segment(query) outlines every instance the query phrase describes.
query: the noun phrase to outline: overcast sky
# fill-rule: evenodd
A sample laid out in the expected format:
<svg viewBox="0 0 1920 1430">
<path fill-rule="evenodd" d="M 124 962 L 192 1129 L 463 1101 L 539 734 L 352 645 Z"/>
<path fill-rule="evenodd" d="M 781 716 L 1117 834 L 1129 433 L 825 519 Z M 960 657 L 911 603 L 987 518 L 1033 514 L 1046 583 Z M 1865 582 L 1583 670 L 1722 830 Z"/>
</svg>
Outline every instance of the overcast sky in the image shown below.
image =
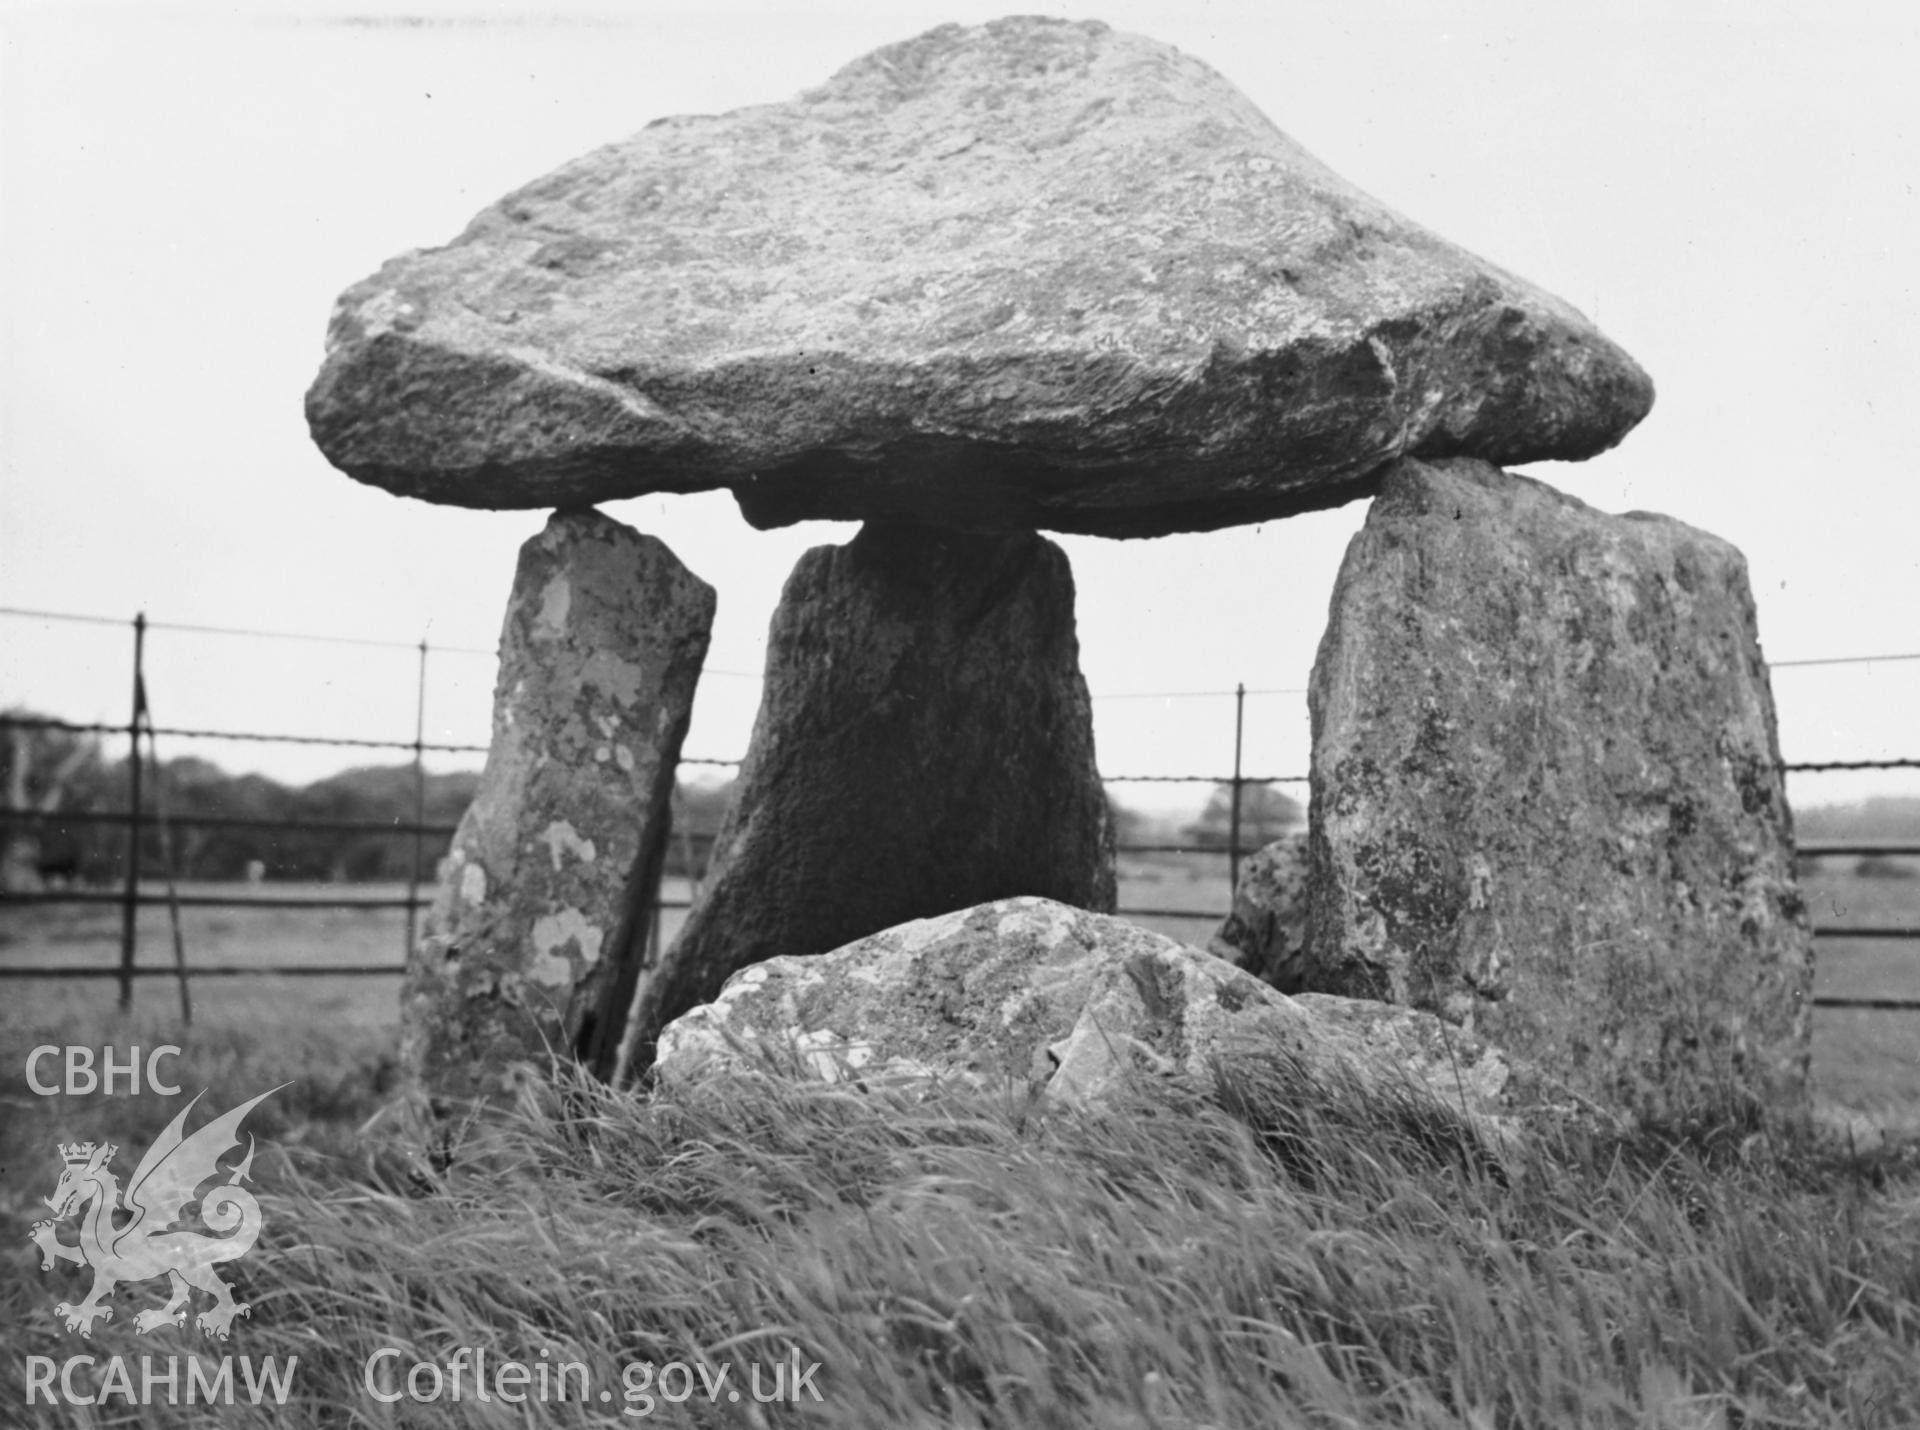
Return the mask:
<svg viewBox="0 0 1920 1430">
<path fill-rule="evenodd" d="M 119 10 L 69 3 L 0 11 L 0 605 L 23 608 L 493 648 L 518 546 L 543 516 L 436 508 L 360 486 L 327 465 L 308 440 L 302 410 L 334 296 L 399 251 L 447 242 L 497 196 L 656 117 L 786 99 L 876 46 L 1006 10 L 976 3 L 571 6 L 267 4 Z M 1748 554 L 1766 651 L 1774 661 L 1920 651 L 1920 405 L 1920 99 L 1920 9 L 1892 4 L 1211 4 L 1060 6 L 1176 45 L 1220 70 L 1322 161 L 1418 222 L 1565 297 L 1643 362 L 1659 387 L 1655 412 L 1620 448 L 1593 461 L 1522 469 L 1607 510 L 1659 510 L 1729 538 Z M 1255 528 L 1137 543 L 1068 537 L 1102 765 L 1109 774 L 1225 772 L 1233 758 L 1231 697 L 1119 698 L 1161 691 L 1280 691 L 1248 700 L 1247 769 L 1305 772 L 1305 684 L 1338 561 L 1365 512 L 1357 506 Z M 409 652 L 162 632 L 150 637 L 149 683 L 160 724 L 411 738 L 415 673 Z M 661 537 L 720 592 L 719 619 L 688 753 L 739 756 L 752 723 L 767 622 L 786 572 L 803 549 L 852 534 L 828 523 L 756 533 L 725 494 L 613 503 L 608 513 Z M 1920 662 L 1776 670 L 1784 752 L 1789 760 L 1920 756 Z M 0 698 L 77 719 L 126 719 L 128 631 L 0 617 Z M 428 739 L 485 742 L 492 662 L 446 652 L 429 662 Z M 210 743 L 193 749 L 224 764 L 306 778 L 359 756 Z M 1920 779 L 1796 778 L 1798 803 L 1920 788 Z M 1133 803 L 1193 802 L 1199 791 L 1130 790 Z"/>
</svg>

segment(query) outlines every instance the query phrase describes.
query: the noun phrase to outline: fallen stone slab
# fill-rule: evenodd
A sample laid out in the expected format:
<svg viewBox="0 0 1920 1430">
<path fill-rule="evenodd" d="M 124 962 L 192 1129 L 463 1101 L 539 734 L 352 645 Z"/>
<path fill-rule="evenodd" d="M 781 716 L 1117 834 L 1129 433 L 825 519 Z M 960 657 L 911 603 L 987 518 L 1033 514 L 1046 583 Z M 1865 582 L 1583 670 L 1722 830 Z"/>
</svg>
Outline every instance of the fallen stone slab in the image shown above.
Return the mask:
<svg viewBox="0 0 1920 1430">
<path fill-rule="evenodd" d="M 1420 228 L 1342 180 L 1282 133 L 1219 74 L 1171 47 L 1091 23 L 1019 16 L 968 29 L 950 25 L 866 56 L 800 98 L 711 117 L 671 118 L 582 157 L 487 207 L 453 243 L 400 256 L 340 297 L 306 410 L 315 442 L 351 476 L 406 496 L 470 507 L 538 507 L 728 487 L 756 526 L 835 518 L 1140 537 L 1260 521 L 1369 496 L 1384 464 L 1401 455 L 1474 455 L 1498 462 L 1583 459 L 1614 445 L 1649 411 L 1653 387 L 1638 365 L 1567 304 Z"/>
<path fill-rule="evenodd" d="M 1036 898 L 997 901 L 892 928 L 820 956 L 772 959 L 735 974 L 716 999 L 673 1022 L 660 1037 L 656 1077 L 669 1085 L 757 1072 L 877 1085 L 928 1080 L 1035 1093 L 1069 1106 L 1102 1106 L 1161 1089 L 1220 1099 L 1238 1067 L 1282 1061 L 1319 1085 L 1375 1102 L 1383 1116 L 1425 1112 L 1445 1123 L 1455 1118 L 1496 1146 L 1519 1127 L 1512 1071 L 1504 1055 L 1431 1015 L 1335 998 L 1291 999 L 1222 960 L 1128 922 Z"/>
<path fill-rule="evenodd" d="M 1271 842 L 1248 857 L 1241 866 L 1230 912 L 1209 940 L 1208 950 L 1286 994 L 1302 991 L 1302 963 L 1306 948 L 1310 865 L 1307 836 L 1299 832 Z"/>
<path fill-rule="evenodd" d="M 1396 465 L 1346 556 L 1311 681 L 1313 838 L 1306 987 L 1442 1013 L 1612 1110 L 1657 1123 L 1805 1116 L 1812 942 L 1797 884 L 1772 699 L 1743 558 L 1729 543 L 1660 515 L 1605 515 L 1538 482 L 1468 460 Z"/>
<path fill-rule="evenodd" d="M 417 1089 L 444 1106 L 488 1100 L 509 1091 L 513 1065 L 574 1053 L 609 1068 L 645 945 L 626 909 L 651 899 L 664 855 L 675 772 L 715 611 L 714 590 L 687 570 L 664 544 L 591 510 L 557 513 L 522 547 L 503 629 L 491 745 L 477 795 L 457 828 L 434 901 L 408 965 L 403 994 L 402 1066 Z"/>
<path fill-rule="evenodd" d="M 1604 1126 L 1607 1119 L 1591 1116 L 1597 1110 L 1583 1103 L 1528 1064 L 1472 1033 L 1425 1011 L 1375 1001 L 1302 991 L 1291 1000 L 1319 1021 L 1325 1042 L 1350 1058 L 1380 1070 L 1395 1069 L 1445 1103 L 1500 1121 L 1523 1109 L 1535 1117 L 1550 1115 L 1561 1124 L 1577 1118 L 1590 1127 Z"/>
<path fill-rule="evenodd" d="M 700 902 L 659 964 L 642 979 L 634 1010 L 634 1070 L 648 1067 L 654 1037 L 671 1018 L 714 997 L 734 971 L 778 955 L 818 954 L 893 925 L 1001 897 L 1030 893 L 1104 911 L 1114 906 L 1113 838 L 1094 751 L 1090 700 L 1078 664 L 1072 573 L 1060 548 L 1034 533 L 983 535 L 869 524 L 844 546 L 814 548 L 797 563 L 771 623 L 762 703 Z"/>
</svg>

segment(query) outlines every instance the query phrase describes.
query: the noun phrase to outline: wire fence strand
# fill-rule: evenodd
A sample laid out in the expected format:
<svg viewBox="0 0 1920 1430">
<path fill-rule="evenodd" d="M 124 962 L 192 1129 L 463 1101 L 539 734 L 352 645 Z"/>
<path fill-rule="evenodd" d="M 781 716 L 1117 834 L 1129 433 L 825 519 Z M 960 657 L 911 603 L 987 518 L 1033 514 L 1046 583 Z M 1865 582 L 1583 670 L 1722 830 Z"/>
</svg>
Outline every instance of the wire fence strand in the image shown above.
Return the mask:
<svg viewBox="0 0 1920 1430">
<path fill-rule="evenodd" d="M 417 652 L 423 641 L 404 641 L 391 638 L 352 636 L 149 619 L 147 629 L 209 635 L 284 640 Z M 1237 692 L 1234 688 L 1178 690 L 1095 692 L 1091 698 L 1099 700 L 1222 698 L 1243 694 L 1249 696 L 1306 695 L 1306 687 L 1247 687 Z M 1767 662 L 1771 670 L 1920 661 L 1920 652 L 1889 653 L 1789 659 Z M 92 614 L 6 606 L 0 606 L 0 616 L 121 627 L 129 625 L 126 619 Z M 427 643 L 432 652 L 496 658 L 497 648 Z M 760 679 L 762 672 L 709 668 L 702 674 L 731 678 Z"/>
<path fill-rule="evenodd" d="M 418 890 L 418 874 L 405 897 L 202 893 L 155 895 L 140 887 L 137 859 L 122 893 L 66 889 L 0 896 L 0 904 L 114 904 L 128 912 L 159 903 L 195 908 L 228 908 L 405 910 L 410 917 L 432 901 Z M 0 726 L 125 737 L 134 731 L 180 739 L 401 751 L 440 754 L 486 755 L 487 744 L 330 735 L 154 726 L 138 715 L 132 726 L 0 713 Z M 404 651 L 424 658 L 430 652 L 497 658 L 493 648 L 195 623 L 116 618 L 0 605 L 0 616 L 134 629 L 136 685 L 139 679 L 139 636 L 145 631 L 302 642 Z M 454 826 L 412 821 L 261 819 L 173 814 L 172 823 L 217 828 L 383 833 L 446 838 Z M 1198 785 L 1233 787 L 1310 784 L 1308 775 L 1252 775 L 1240 771 L 1237 741 L 1233 774 L 1122 774 L 1102 777 L 1107 785 Z M 155 817 L 141 813 L 137 801 L 128 812 L 0 810 L 0 824 L 123 823 L 134 833 L 155 827 Z M 37 968 L 0 965 L 0 977 L 120 977 L 124 991 L 132 978 L 186 973 L 132 962 L 131 924 L 119 968 Z M 1106 701 L 1234 699 L 1240 712 L 1247 696 L 1300 696 L 1305 687 L 1096 692 L 1092 699 Z M 193 976 L 390 974 L 404 971 L 402 965 L 217 966 L 192 969 Z M 1781 762 L 1776 769 L 1796 774 L 1920 769 L 1920 757 Z M 1833 925 L 1812 930 L 1822 939 L 1920 942 L 1920 924 Z M 1798 851 L 1807 858 L 1849 855 L 1903 857 L 1920 852 L 1920 845 L 1880 842 L 1809 844 Z M 1772 662 L 1772 670 L 1920 662 L 1920 652 L 1794 659 Z M 1119 852 L 1225 856 L 1237 866 L 1240 832 L 1237 822 L 1228 846 L 1157 844 L 1122 845 Z M 1818 1008 L 1920 1011 L 1920 999 L 1822 997 L 1812 1000 Z M 1227 911 L 1133 907 L 1120 912 L 1145 918 L 1217 923 Z M 680 765 L 738 770 L 742 759 L 686 755 Z M 764 679 L 761 672 L 708 668 L 702 674 L 737 679 Z M 659 908 L 685 909 L 685 901 L 659 899 Z"/>
</svg>

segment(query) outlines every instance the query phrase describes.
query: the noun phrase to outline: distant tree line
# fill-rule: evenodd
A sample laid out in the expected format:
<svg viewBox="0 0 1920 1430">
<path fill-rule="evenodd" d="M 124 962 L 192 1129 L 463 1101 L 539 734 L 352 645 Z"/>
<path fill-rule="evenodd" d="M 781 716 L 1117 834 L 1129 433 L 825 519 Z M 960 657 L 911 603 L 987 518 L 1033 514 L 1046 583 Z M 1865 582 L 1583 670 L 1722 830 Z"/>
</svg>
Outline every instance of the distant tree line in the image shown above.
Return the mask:
<svg viewBox="0 0 1920 1430">
<path fill-rule="evenodd" d="M 1920 843 L 1920 796 L 1878 796 L 1855 804 L 1812 807 L 1795 812 L 1796 840 L 1802 846 L 1816 842 L 1846 842 L 1900 844 Z M 1861 855 L 1853 866 L 1854 873 L 1865 878 L 1920 879 L 1920 857 L 1876 854 Z M 1819 861 L 1802 856 L 1802 872 L 1818 867 Z"/>
<path fill-rule="evenodd" d="M 1304 825 L 1304 812 L 1300 804 L 1276 785 L 1261 783 L 1241 783 L 1238 816 L 1238 849 L 1250 853 Z M 1198 820 L 1181 828 L 1182 836 L 1191 846 L 1211 850 L 1227 850 L 1232 846 L 1233 812 L 1233 783 L 1221 782 L 1215 785 Z"/>
<path fill-rule="evenodd" d="M 1920 796 L 1878 796 L 1853 804 L 1814 806 L 1794 811 L 1796 841 L 1920 842 Z"/>
<path fill-rule="evenodd" d="M 415 777 L 410 764 L 357 767 L 297 787 L 257 774 L 233 774 L 202 758 L 183 755 L 143 772 L 143 803 L 149 819 L 164 808 L 171 833 L 173 872 L 184 880 L 241 880 L 258 864 L 268 879 L 309 882 L 405 881 L 414 865 L 413 835 L 374 829 L 227 828 L 195 824 L 195 816 L 289 824 L 310 821 L 407 826 L 415 820 Z M 0 886 L 18 890 L 60 882 L 110 884 L 123 877 L 127 834 L 122 826 L 74 817 L 127 811 L 128 773 L 125 758 L 109 759 L 99 735 L 8 725 L 0 745 L 0 789 L 5 809 L 40 814 L 34 821 L 0 821 Z M 1109 799 L 1118 844 L 1178 843 L 1198 849 L 1226 850 L 1231 840 L 1232 786 L 1216 784 L 1198 818 L 1186 824 L 1149 817 Z M 676 791 L 667 873 L 703 872 L 733 789 L 732 783 L 681 782 Z M 1302 806 L 1274 785 L 1248 783 L 1240 788 L 1239 847 L 1248 853 L 1302 825 Z M 479 773 L 462 771 L 426 775 L 423 824 L 455 826 L 478 790 Z M 168 867 L 160 829 L 148 827 L 142 834 L 142 868 L 156 877 Z M 444 834 L 421 841 L 421 874 L 430 880 L 448 844 Z M 18 708 L 4 714 L 33 718 Z"/>
<path fill-rule="evenodd" d="M 372 829 L 231 828 L 198 824 L 195 817 L 286 823 L 320 821 L 409 826 L 416 818 L 416 785 L 410 764 L 352 769 L 297 787 L 257 774 L 233 774 L 200 757 L 182 756 L 142 770 L 143 813 L 149 820 L 165 812 L 175 876 L 195 880 L 243 880 L 256 862 L 271 879 L 336 882 L 406 879 L 414 856 L 413 835 Z M 125 875 L 126 828 L 83 816 L 128 812 L 129 772 L 125 757 L 108 758 L 99 735 L 9 726 L 0 749 L 0 781 L 8 811 L 32 810 L 39 818 L 0 824 L 0 865 L 7 887 L 15 890 L 55 882 L 107 884 Z M 424 779 L 424 824 L 454 824 L 471 801 L 479 780 L 476 772 L 430 773 Z M 142 869 L 158 876 L 169 862 L 161 828 L 149 826 L 141 834 Z M 429 878 L 447 840 L 431 836 L 423 843 L 423 872 Z"/>
<path fill-rule="evenodd" d="M 308 882 L 405 881 L 414 865 L 414 835 L 373 829 L 230 828 L 195 824 L 195 816 L 289 824 L 307 821 L 408 826 L 416 820 L 414 768 L 407 763 L 353 768 L 304 785 L 289 785 L 259 774 L 233 774 L 199 757 L 183 756 L 143 769 L 143 812 L 149 820 L 165 810 L 176 878 L 198 880 L 244 880 L 256 863 L 267 879 Z M 0 821 L 0 887 L 21 892 L 64 883 L 107 885 L 125 877 L 126 827 L 79 817 L 128 811 L 129 775 L 126 758 L 108 758 L 100 735 L 8 724 L 0 741 L 0 809 L 32 812 L 36 819 Z M 731 791 L 729 784 L 681 784 L 675 799 L 675 836 L 666 855 L 669 873 L 703 867 Z M 455 826 L 478 790 L 479 772 L 468 770 L 425 775 L 423 825 Z M 141 832 L 142 871 L 157 877 L 168 867 L 162 833 L 156 826 Z M 421 841 L 421 876 L 431 881 L 449 836 L 430 835 Z M 32 712 L 12 708 L 4 715 L 33 720 Z"/>
</svg>

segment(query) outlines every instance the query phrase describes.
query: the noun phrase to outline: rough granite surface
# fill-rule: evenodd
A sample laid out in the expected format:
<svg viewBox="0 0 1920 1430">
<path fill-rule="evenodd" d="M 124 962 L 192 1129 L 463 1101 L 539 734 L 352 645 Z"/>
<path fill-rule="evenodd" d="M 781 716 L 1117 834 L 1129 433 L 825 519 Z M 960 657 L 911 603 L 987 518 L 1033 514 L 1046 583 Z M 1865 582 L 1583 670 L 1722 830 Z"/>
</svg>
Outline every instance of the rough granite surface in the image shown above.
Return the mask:
<svg viewBox="0 0 1920 1430">
<path fill-rule="evenodd" d="M 1311 682 L 1313 814 L 1307 988 L 1432 1010 L 1481 1034 L 1607 1108 L 1657 1122 L 1806 1111 L 1812 939 L 1794 876 L 1791 817 L 1784 794 L 1772 698 L 1743 557 L 1729 543 L 1660 515 L 1600 513 L 1542 484 L 1472 460 L 1396 465 L 1343 563 Z"/>
<path fill-rule="evenodd" d="M 1504 1055 L 1428 1014 L 1322 996 L 1292 1000 L 1220 959 L 1120 919 L 1029 897 L 994 902 L 889 929 L 820 956 L 775 958 L 734 975 L 714 1002 L 692 1010 L 663 1031 L 656 1074 L 664 1080 L 701 1080 L 759 1068 L 833 1082 L 962 1081 L 977 1087 L 1026 1089 L 1060 1102 L 1091 1107 L 1162 1086 L 1211 1095 L 1221 1068 L 1241 1057 L 1286 1055 L 1323 1085 L 1337 1080 L 1367 1096 L 1443 1106 L 1499 1140 L 1515 1110 L 1512 1072 Z"/>
<path fill-rule="evenodd" d="M 400 255 L 340 297 L 306 410 L 314 440 L 338 468 L 396 493 L 459 506 L 536 508 L 728 486 L 756 526 L 828 518 L 1143 536 L 1265 520 L 1370 495 L 1383 465 L 1402 454 L 1479 456 L 1498 463 L 1586 458 L 1615 444 L 1649 411 L 1653 389 L 1643 370 L 1569 305 L 1405 220 L 1314 160 L 1214 70 L 1171 47 L 1091 23 L 1020 16 L 969 29 L 950 25 L 868 55 L 793 101 L 654 123 L 498 200 L 449 245 Z"/>
</svg>

